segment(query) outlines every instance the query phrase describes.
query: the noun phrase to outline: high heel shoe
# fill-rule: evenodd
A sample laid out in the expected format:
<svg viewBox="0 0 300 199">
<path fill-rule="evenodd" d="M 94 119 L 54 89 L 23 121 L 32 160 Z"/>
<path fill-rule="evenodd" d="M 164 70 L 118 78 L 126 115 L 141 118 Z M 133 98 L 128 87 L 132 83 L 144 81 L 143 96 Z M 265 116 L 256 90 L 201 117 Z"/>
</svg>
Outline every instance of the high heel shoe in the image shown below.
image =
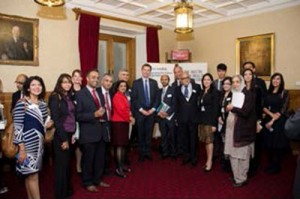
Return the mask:
<svg viewBox="0 0 300 199">
<path fill-rule="evenodd" d="M 124 178 L 128 177 L 124 174 L 124 172 L 118 169 L 116 169 L 116 172 L 115 172 L 118 177 Z"/>
<path fill-rule="evenodd" d="M 124 166 L 123 169 L 124 172 L 130 173 L 131 171 L 131 169 L 127 167 Z"/>
<path fill-rule="evenodd" d="M 207 165 L 205 165 L 204 170 L 204 172 L 211 172 L 212 170 L 212 165 L 209 169 Z"/>
</svg>

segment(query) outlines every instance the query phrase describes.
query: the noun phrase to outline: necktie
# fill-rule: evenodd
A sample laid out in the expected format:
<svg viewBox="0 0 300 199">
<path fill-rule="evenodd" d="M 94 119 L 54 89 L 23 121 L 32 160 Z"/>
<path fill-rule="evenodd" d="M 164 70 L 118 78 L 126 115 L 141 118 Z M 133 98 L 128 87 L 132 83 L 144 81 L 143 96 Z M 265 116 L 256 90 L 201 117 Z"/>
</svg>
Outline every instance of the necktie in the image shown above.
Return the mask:
<svg viewBox="0 0 300 199">
<path fill-rule="evenodd" d="M 184 93 L 184 95 L 187 99 L 189 95 L 188 86 L 185 86 Z"/>
<path fill-rule="evenodd" d="M 149 94 L 148 84 L 148 80 L 145 80 L 144 90 L 145 100 L 146 106 L 149 107 L 150 106 L 150 102 L 148 92 Z"/>
<path fill-rule="evenodd" d="M 105 95 L 105 104 L 107 112 L 107 117 L 108 121 L 110 121 L 111 113 L 111 111 L 109 103 L 108 93 L 106 90 Z"/>
<path fill-rule="evenodd" d="M 97 109 L 99 109 L 100 108 L 100 104 L 95 92 L 94 88 L 92 91 L 92 93 L 93 99 L 95 103 Z"/>
<path fill-rule="evenodd" d="M 166 92 L 166 88 L 162 88 L 162 90 L 161 101 L 165 100 L 164 99 L 165 94 Z"/>
</svg>

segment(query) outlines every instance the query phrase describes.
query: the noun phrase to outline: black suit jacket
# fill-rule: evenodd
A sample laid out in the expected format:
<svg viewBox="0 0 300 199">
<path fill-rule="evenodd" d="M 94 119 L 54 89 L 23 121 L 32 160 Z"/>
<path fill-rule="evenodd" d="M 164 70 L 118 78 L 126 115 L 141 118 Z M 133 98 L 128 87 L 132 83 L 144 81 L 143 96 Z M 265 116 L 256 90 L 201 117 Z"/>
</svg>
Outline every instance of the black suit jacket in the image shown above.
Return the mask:
<svg viewBox="0 0 300 199">
<path fill-rule="evenodd" d="M 11 114 L 16 104 L 17 103 L 21 96 L 21 91 L 17 91 L 13 93 L 12 98 L 11 111 L 10 109 Z"/>
<path fill-rule="evenodd" d="M 96 118 L 94 117 L 94 113 L 97 109 L 97 108 L 92 95 L 90 91 L 89 91 L 87 87 L 84 87 L 83 89 L 77 92 L 75 96 L 76 98 L 76 112 L 77 120 L 79 123 L 80 128 L 80 132 L 79 143 L 82 144 L 97 142 L 101 140 L 101 139 L 105 139 L 105 134 L 106 132 L 101 131 L 101 124 L 99 120 L 101 118 Z M 99 89 L 97 89 L 98 96 L 100 97 L 101 102 L 101 106 L 105 105 L 104 104 L 104 99 L 102 93 L 99 92 Z M 102 116 L 105 121 L 105 114 Z"/>
<path fill-rule="evenodd" d="M 162 101 L 170 107 L 167 111 L 168 115 L 171 116 L 174 112 L 174 105 L 175 103 L 174 98 L 175 100 L 174 94 L 174 90 L 176 89 L 172 88 L 174 87 L 168 86 L 168 88 L 166 92 Z M 160 90 L 159 88 L 158 95 L 161 102 L 162 91 L 162 87 Z"/>
<path fill-rule="evenodd" d="M 99 96 L 101 103 L 101 107 L 102 105 L 105 109 L 105 97 L 102 92 L 102 87 L 99 87 L 96 89 Z M 112 117 L 113 111 L 112 104 L 113 94 L 111 89 L 107 92 L 109 92 L 110 100 L 111 115 Z M 104 117 L 103 115 L 104 120 L 108 121 L 107 120 L 107 114 L 105 113 Z"/>
<path fill-rule="evenodd" d="M 153 79 L 149 78 L 149 82 L 150 102 L 150 106 L 147 107 L 145 103 L 144 91 L 143 80 L 141 77 L 133 82 L 132 91 L 132 104 L 136 113 L 140 113 L 139 110 L 141 108 L 148 110 L 152 108 L 156 108 L 155 109 L 159 106 L 158 89 L 158 85 L 157 82 Z"/>
<path fill-rule="evenodd" d="M 213 88 L 211 88 L 205 95 L 203 89 L 200 93 L 199 99 L 200 111 L 200 124 L 211 125 L 217 127 L 217 121 L 219 106 L 219 92 L 217 89 Z"/>
<path fill-rule="evenodd" d="M 175 109 L 176 119 L 179 124 L 182 123 L 189 123 L 187 122 L 198 123 L 199 121 L 199 111 L 198 100 L 200 93 L 201 89 L 199 84 L 192 83 L 192 93 L 190 99 L 187 101 L 185 97 L 182 93 L 181 90 L 181 86 L 177 87 L 175 90 Z"/>
</svg>

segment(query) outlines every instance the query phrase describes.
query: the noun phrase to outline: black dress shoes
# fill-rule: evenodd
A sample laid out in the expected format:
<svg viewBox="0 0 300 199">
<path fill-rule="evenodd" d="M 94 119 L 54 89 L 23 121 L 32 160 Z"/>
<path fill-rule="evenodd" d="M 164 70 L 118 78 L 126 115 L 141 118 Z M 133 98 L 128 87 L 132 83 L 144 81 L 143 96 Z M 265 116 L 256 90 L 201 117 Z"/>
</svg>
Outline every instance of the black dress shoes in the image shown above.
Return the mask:
<svg viewBox="0 0 300 199">
<path fill-rule="evenodd" d="M 152 156 L 150 155 L 146 155 L 144 156 L 146 160 L 147 159 L 151 161 L 152 161 Z"/>
<path fill-rule="evenodd" d="M 185 165 L 189 163 L 190 161 L 190 159 L 188 158 L 184 158 L 182 161 L 182 165 Z"/>
<path fill-rule="evenodd" d="M 121 169 L 116 169 L 116 173 L 115 171 L 116 176 L 123 178 L 126 178 L 127 177 Z"/>
<path fill-rule="evenodd" d="M 144 162 L 145 161 L 145 157 L 141 155 L 141 157 L 140 155 L 138 161 L 140 162 Z"/>
<path fill-rule="evenodd" d="M 243 186 L 247 184 L 248 182 L 246 179 L 245 181 L 238 183 L 237 183 L 234 181 L 232 185 L 233 187 L 238 188 Z"/>
</svg>

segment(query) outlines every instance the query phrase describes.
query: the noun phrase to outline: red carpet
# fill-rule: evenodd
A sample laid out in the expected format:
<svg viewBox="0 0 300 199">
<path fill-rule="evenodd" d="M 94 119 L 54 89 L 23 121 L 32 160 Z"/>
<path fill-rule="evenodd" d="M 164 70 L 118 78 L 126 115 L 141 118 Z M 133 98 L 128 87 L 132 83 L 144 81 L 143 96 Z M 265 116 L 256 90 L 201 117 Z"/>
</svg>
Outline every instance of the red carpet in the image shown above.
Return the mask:
<svg viewBox="0 0 300 199">
<path fill-rule="evenodd" d="M 212 172 L 208 173 L 203 172 L 202 167 L 204 163 L 203 147 L 201 147 L 201 152 L 199 157 L 200 161 L 197 167 L 191 169 L 190 165 L 182 166 L 180 158 L 175 161 L 169 159 L 165 160 L 161 160 L 157 152 L 153 152 L 153 161 L 148 161 L 141 163 L 137 162 L 137 153 L 135 149 L 130 154 L 132 172 L 128 174 L 126 179 L 113 176 L 108 176 L 104 177 L 104 181 L 110 184 L 111 188 L 99 188 L 99 193 L 88 193 L 81 185 L 80 176 L 74 173 L 72 181 L 74 189 L 73 199 L 126 198 L 146 198 L 151 199 L 156 198 L 177 199 L 191 198 L 200 199 L 292 199 L 292 186 L 295 169 L 296 158 L 291 155 L 287 155 L 284 160 L 284 168 L 281 173 L 274 175 L 269 175 L 263 172 L 262 168 L 255 176 L 249 179 L 249 183 L 245 187 L 237 188 L 232 188 L 232 182 L 229 180 L 230 174 L 222 172 L 218 161 L 215 165 Z M 0 198 L 11 199 L 19 199 L 26 198 L 26 194 L 23 182 L 16 178 L 13 172 L 5 173 L 4 180 L 10 192 L 0 195 Z M 40 175 L 40 186 L 42 199 L 53 199 L 53 167 L 46 165 Z"/>
</svg>

